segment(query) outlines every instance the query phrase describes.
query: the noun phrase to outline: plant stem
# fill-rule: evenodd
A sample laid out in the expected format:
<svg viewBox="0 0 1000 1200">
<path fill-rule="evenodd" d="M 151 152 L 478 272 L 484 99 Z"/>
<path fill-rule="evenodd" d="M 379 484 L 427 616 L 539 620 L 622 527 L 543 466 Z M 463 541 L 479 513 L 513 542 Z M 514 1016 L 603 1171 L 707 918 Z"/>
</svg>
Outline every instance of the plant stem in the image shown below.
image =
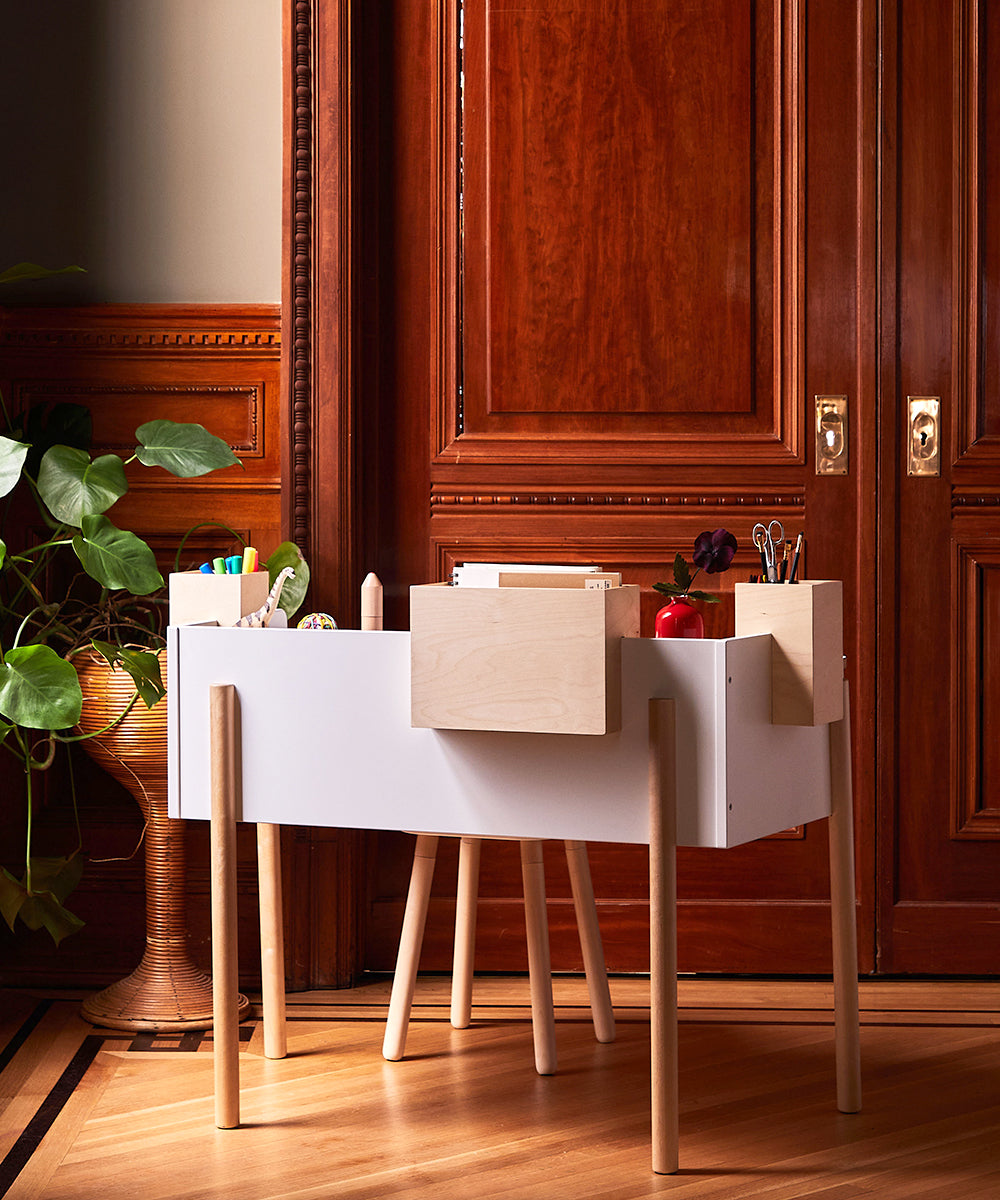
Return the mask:
<svg viewBox="0 0 1000 1200">
<path fill-rule="evenodd" d="M 33 806 L 32 802 L 31 757 L 30 751 L 24 743 L 20 735 L 20 730 L 17 730 L 18 739 L 21 744 L 24 755 L 24 762 L 26 781 L 27 809 L 26 822 L 26 867 L 25 882 L 27 894 L 32 895 L 32 870 L 31 859 Z"/>
</svg>

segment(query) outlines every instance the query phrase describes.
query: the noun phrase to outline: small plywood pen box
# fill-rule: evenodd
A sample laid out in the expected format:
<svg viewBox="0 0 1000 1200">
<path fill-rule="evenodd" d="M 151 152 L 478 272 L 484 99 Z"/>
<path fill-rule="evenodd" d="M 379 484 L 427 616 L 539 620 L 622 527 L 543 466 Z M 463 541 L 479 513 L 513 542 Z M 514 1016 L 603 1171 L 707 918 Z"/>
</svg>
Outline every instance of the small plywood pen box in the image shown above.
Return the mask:
<svg viewBox="0 0 1000 1200">
<path fill-rule="evenodd" d="M 551 733 L 604 734 L 621 728 L 621 638 L 639 636 L 639 588 L 634 585 L 596 589 L 581 587 L 520 587 L 476 588 L 431 584 L 410 588 L 411 662 L 411 722 L 414 727 Z"/>
<path fill-rule="evenodd" d="M 735 584 L 736 633 L 738 637 L 766 633 L 772 635 L 772 724 L 813 726 L 840 720 L 843 716 L 843 586 L 840 580 L 817 580 L 788 585 Z"/>
<path fill-rule="evenodd" d="M 244 616 L 255 611 L 263 605 L 268 596 L 269 580 L 268 572 L 264 570 L 250 573 L 221 575 L 198 572 L 171 573 L 169 577 L 169 623 L 175 625 L 216 621 L 220 627 L 233 626 Z"/>
</svg>

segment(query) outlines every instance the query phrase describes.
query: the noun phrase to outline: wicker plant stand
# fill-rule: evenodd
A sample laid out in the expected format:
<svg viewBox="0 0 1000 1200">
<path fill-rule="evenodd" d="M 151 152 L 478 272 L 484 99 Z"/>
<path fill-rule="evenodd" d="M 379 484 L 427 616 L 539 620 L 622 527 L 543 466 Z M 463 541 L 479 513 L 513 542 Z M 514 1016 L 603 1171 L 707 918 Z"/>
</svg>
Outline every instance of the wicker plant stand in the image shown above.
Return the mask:
<svg viewBox="0 0 1000 1200">
<path fill-rule="evenodd" d="M 212 978 L 193 963 L 189 950 L 186 923 L 184 822 L 167 817 L 167 748 L 166 705 L 162 702 L 151 710 L 139 701 L 125 719 L 107 733 L 81 743 L 89 755 L 135 797 L 146 821 L 145 836 L 146 947 L 141 962 L 131 974 L 82 1002 L 82 1016 L 94 1025 L 138 1031 L 167 1031 L 210 1028 L 212 1024 Z M 84 708 L 79 728 L 83 733 L 103 729 L 126 706 L 132 694 L 131 678 L 123 671 L 112 671 L 100 656 L 81 654 L 75 661 L 84 695 Z M 238 995 L 238 1013 L 241 1020 L 250 1013 L 250 1001 Z M 165 676 L 165 653 L 161 654 L 161 670 Z"/>
</svg>

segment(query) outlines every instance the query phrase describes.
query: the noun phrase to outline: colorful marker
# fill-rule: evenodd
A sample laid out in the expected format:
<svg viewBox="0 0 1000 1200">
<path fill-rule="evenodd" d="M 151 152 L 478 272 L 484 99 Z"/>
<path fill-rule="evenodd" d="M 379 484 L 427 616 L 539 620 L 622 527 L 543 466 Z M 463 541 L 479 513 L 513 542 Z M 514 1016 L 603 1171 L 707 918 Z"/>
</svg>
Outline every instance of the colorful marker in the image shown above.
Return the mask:
<svg viewBox="0 0 1000 1200">
<path fill-rule="evenodd" d="M 217 557 L 213 559 L 213 565 L 214 573 L 221 575 L 226 574 L 226 560 L 222 557 Z"/>
<path fill-rule="evenodd" d="M 254 547 L 247 546 L 243 552 L 242 563 L 242 573 L 246 574 L 256 572 L 258 563 L 258 553 Z"/>
</svg>

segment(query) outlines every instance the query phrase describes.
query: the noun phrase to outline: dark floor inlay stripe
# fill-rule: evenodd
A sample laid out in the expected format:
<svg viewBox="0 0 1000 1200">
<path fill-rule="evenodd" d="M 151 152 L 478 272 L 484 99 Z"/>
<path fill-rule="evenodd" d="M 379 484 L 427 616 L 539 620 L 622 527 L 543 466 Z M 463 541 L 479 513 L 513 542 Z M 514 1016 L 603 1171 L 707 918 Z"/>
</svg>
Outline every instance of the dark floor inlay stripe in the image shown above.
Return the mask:
<svg viewBox="0 0 1000 1200">
<path fill-rule="evenodd" d="M 80 1082 L 105 1042 L 101 1035 L 88 1035 L 25 1129 L 0 1163 L 0 1196 L 4 1196 L 33 1154 Z"/>
<path fill-rule="evenodd" d="M 45 1000 L 39 1002 L 25 1021 L 0 1053 L 0 1072 L 2 1072 L 39 1023 L 52 1004 L 52 1000 Z"/>
</svg>

